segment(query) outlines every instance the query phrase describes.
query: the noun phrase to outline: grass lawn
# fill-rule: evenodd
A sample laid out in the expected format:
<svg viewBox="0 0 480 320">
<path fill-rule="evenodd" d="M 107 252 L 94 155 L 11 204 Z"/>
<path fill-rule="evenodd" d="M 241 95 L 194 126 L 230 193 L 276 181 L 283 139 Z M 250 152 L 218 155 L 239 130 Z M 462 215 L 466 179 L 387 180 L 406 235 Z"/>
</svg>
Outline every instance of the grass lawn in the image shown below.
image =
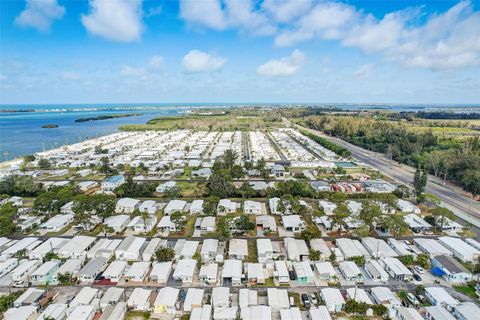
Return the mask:
<svg viewBox="0 0 480 320">
<path fill-rule="evenodd" d="M 257 249 L 256 244 L 256 240 L 249 240 L 248 243 L 248 254 L 247 261 L 250 262 L 254 263 L 258 262 Z"/>
<path fill-rule="evenodd" d="M 466 284 L 468 285 L 458 286 L 453 286 L 454 289 L 472 298 L 477 300 L 479 299 L 476 293 L 475 288 L 474 286 L 470 285 Z"/>
</svg>

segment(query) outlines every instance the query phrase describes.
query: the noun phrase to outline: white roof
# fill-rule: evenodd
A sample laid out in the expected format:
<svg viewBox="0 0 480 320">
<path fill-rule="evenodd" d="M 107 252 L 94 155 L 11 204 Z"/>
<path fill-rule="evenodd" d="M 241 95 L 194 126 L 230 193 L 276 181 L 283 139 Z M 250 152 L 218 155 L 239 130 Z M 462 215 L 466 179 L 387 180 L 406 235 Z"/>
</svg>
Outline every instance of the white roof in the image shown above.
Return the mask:
<svg viewBox="0 0 480 320">
<path fill-rule="evenodd" d="M 222 273 L 222 277 L 225 278 L 241 278 L 242 276 L 242 262 L 239 260 L 232 259 L 228 259 L 226 260 L 225 260 L 223 269 Z"/>
<path fill-rule="evenodd" d="M 327 261 L 323 262 L 316 262 L 315 264 L 315 268 L 316 268 L 318 273 L 321 274 L 329 274 L 330 276 L 334 276 L 337 274 L 331 262 Z"/>
<path fill-rule="evenodd" d="M 164 212 L 168 213 L 172 213 L 176 211 L 182 212 L 187 203 L 186 201 L 180 200 L 171 200 L 164 209 Z"/>
<path fill-rule="evenodd" d="M 239 292 L 239 306 L 243 309 L 244 307 L 253 306 L 258 304 L 258 294 L 256 290 L 246 289 L 240 289 Z"/>
<path fill-rule="evenodd" d="M 248 254 L 248 244 L 247 240 L 243 239 L 239 239 L 233 238 L 234 239 L 230 239 L 229 246 L 229 254 L 232 255 L 243 256 L 247 256 Z"/>
<path fill-rule="evenodd" d="M 402 275 L 411 276 L 413 275 L 411 271 L 398 259 L 393 257 L 386 257 L 388 258 L 383 258 L 381 261 L 396 275 Z"/>
<path fill-rule="evenodd" d="M 424 319 L 415 308 L 409 308 L 401 306 L 399 307 L 397 307 L 397 312 L 400 316 L 401 314 L 401 318 L 407 320 L 424 320 Z"/>
<path fill-rule="evenodd" d="M 186 241 L 184 244 L 180 253 L 180 257 L 186 257 L 191 258 L 196 253 L 199 243 L 199 241 Z"/>
<path fill-rule="evenodd" d="M 358 288 L 347 288 L 346 290 L 348 298 L 353 299 L 358 302 L 362 302 L 372 305 L 373 303 L 368 295 L 364 289 Z"/>
<path fill-rule="evenodd" d="M 460 303 L 443 288 L 439 287 L 426 287 L 425 291 L 427 295 L 433 297 L 437 304 L 445 304 L 450 306 L 454 306 L 459 304 Z"/>
<path fill-rule="evenodd" d="M 468 256 L 472 257 L 480 255 L 480 251 L 458 238 L 456 238 L 445 236 L 447 237 L 441 237 L 438 239 L 440 243 L 444 245 L 449 248 L 451 248 L 456 252 L 463 256 L 464 257 L 468 257 Z"/>
<path fill-rule="evenodd" d="M 336 245 L 342 252 L 345 257 L 348 258 L 356 256 L 364 256 L 369 257 L 370 255 L 369 253 L 358 240 L 354 240 L 347 238 L 340 238 L 336 240 Z"/>
<path fill-rule="evenodd" d="M 244 320 L 270 320 L 272 319 L 271 312 L 272 314 L 271 307 L 267 306 L 259 305 L 261 306 L 255 305 L 253 305 L 248 307 L 241 307 L 241 319 Z"/>
<path fill-rule="evenodd" d="M 273 247 L 272 243 L 270 239 L 260 238 L 258 238 L 257 241 L 257 250 L 259 255 L 261 255 L 267 253 L 272 253 L 273 251 Z"/>
<path fill-rule="evenodd" d="M 414 242 L 419 248 L 420 249 L 426 253 L 432 255 L 444 255 L 451 256 L 452 252 L 439 243 L 437 240 L 424 238 L 416 238 L 415 237 Z"/>
<path fill-rule="evenodd" d="M 410 228 L 414 229 L 417 228 L 424 228 L 428 229 L 431 228 L 431 225 L 423 219 L 415 214 L 411 213 L 412 214 L 409 214 L 404 217 L 404 221 L 408 224 Z"/>
<path fill-rule="evenodd" d="M 91 305 L 80 305 L 76 307 L 75 307 L 71 313 L 67 318 L 67 320 L 79 320 L 86 319 L 84 320 L 90 319 L 90 316 L 95 313 L 95 306 Z"/>
<path fill-rule="evenodd" d="M 52 261 L 48 261 L 43 264 L 31 274 L 32 278 L 34 276 L 42 276 L 46 275 L 52 270 L 60 265 L 60 261 L 58 260 L 50 260 Z"/>
<path fill-rule="evenodd" d="M 222 306 L 226 306 L 225 307 L 230 305 L 229 299 L 230 295 L 230 291 L 229 287 L 214 287 L 212 290 L 212 294 L 211 298 L 212 304 L 215 307 Z"/>
<path fill-rule="evenodd" d="M 214 278 L 216 279 L 218 270 L 218 264 L 216 263 L 211 263 L 207 265 L 202 265 L 199 272 L 199 276 L 201 277 Z"/>
<path fill-rule="evenodd" d="M 119 228 L 124 227 L 129 223 L 130 219 L 131 218 L 127 215 L 114 215 L 109 217 L 108 217 L 104 220 L 104 224 L 105 224 L 110 227 L 115 229 Z"/>
<path fill-rule="evenodd" d="M 92 243 L 96 241 L 96 237 L 84 236 L 76 236 L 73 238 L 63 246 L 58 249 L 59 254 L 69 255 L 78 254 L 78 253 L 86 250 Z"/>
<path fill-rule="evenodd" d="M 69 304 L 70 307 L 74 307 L 80 305 L 86 305 L 90 304 L 93 299 L 97 297 L 99 290 L 95 288 L 89 287 L 83 287 Z"/>
<path fill-rule="evenodd" d="M 290 228 L 288 227 L 295 228 L 302 226 L 304 224 L 300 216 L 298 215 L 283 215 L 282 218 L 282 222 L 285 228 Z"/>
<path fill-rule="evenodd" d="M 190 207 L 190 212 L 193 213 L 198 212 L 202 212 L 203 210 L 203 208 L 204 200 L 200 200 L 196 199 L 198 200 L 193 200 Z"/>
<path fill-rule="evenodd" d="M 480 311 L 480 309 L 475 303 L 471 302 L 464 302 L 459 305 L 455 307 L 455 312 L 459 314 L 461 314 L 462 319 L 469 320 L 473 320 L 478 319 Z"/>
<path fill-rule="evenodd" d="M 175 278 L 188 277 L 193 277 L 194 274 L 197 261 L 194 259 L 183 259 L 179 260 L 173 274 L 174 279 Z"/>
<path fill-rule="evenodd" d="M 205 239 L 203 242 L 201 250 L 201 255 L 205 255 L 210 253 L 211 252 L 216 252 L 218 247 L 218 240 L 216 239 Z"/>
<path fill-rule="evenodd" d="M 441 306 L 429 306 L 425 307 L 426 311 L 431 315 L 431 319 L 438 320 L 455 320 L 455 317 L 443 307 Z"/>
<path fill-rule="evenodd" d="M 191 310 L 193 304 L 194 305 L 198 306 L 202 305 L 203 297 L 204 293 L 204 289 L 190 288 L 188 288 L 184 303 L 184 310 Z"/>
<path fill-rule="evenodd" d="M 401 301 L 398 298 L 389 288 L 385 287 L 374 287 L 372 288 L 371 289 L 371 293 L 377 301 L 378 303 L 383 304 L 389 304 L 399 306 L 401 305 Z"/>
<path fill-rule="evenodd" d="M 34 306 L 22 306 L 18 308 L 10 308 L 6 311 L 5 311 L 3 315 L 5 320 L 27 320 L 31 319 L 31 316 L 35 314 L 37 312 L 37 308 Z"/>
<path fill-rule="evenodd" d="M 152 270 L 150 274 L 150 277 L 154 277 L 158 279 L 162 279 L 167 280 L 168 276 L 172 269 L 173 262 L 171 261 L 167 261 L 169 262 L 157 262 L 153 264 Z"/>
<path fill-rule="evenodd" d="M 190 316 L 190 320 L 211 320 L 211 309 L 212 309 L 211 305 L 204 305 L 201 307 L 197 307 L 193 308 Z"/>
<path fill-rule="evenodd" d="M 82 260 L 78 259 L 67 259 L 64 264 L 60 266 L 61 267 L 57 270 L 57 274 L 63 274 L 68 272 L 69 273 L 73 274 L 76 270 L 80 270 L 80 268 L 82 264 Z"/>
<path fill-rule="evenodd" d="M 311 269 L 310 264 L 308 261 L 302 261 L 300 262 L 294 262 L 293 265 L 295 272 L 296 273 L 298 277 L 302 277 L 313 278 L 314 276 L 313 270 Z"/>
<path fill-rule="evenodd" d="M 128 305 L 138 305 L 142 306 L 146 303 L 150 304 L 149 303 L 150 296 L 151 294 L 151 290 L 149 289 L 145 289 L 136 287 L 130 296 L 128 300 Z"/>
<path fill-rule="evenodd" d="M 371 237 L 366 237 L 361 239 L 361 242 L 363 245 L 369 252 L 372 257 L 396 257 L 399 255 L 382 239 L 378 239 Z"/>
<path fill-rule="evenodd" d="M 331 252 L 330 249 L 326 243 L 325 240 L 317 238 L 310 240 L 310 247 L 314 250 L 319 251 L 324 255 L 328 257 L 329 256 Z"/>
<path fill-rule="evenodd" d="M 313 308 L 309 309 L 309 316 L 311 320 L 331 320 L 331 317 L 329 312 L 326 306 L 320 305 L 322 306 L 318 306 L 318 308 Z"/>
<path fill-rule="evenodd" d="M 140 200 L 135 199 L 131 198 L 122 198 L 117 201 L 117 206 L 130 208 L 134 208 L 135 207 L 139 204 Z"/>
<path fill-rule="evenodd" d="M 341 271 L 342 269 L 343 274 L 348 278 L 355 278 L 362 274 L 361 270 L 359 268 L 354 261 L 343 261 L 339 262 L 339 267 Z"/>
<path fill-rule="evenodd" d="M 67 304 L 51 303 L 53 304 L 48 305 L 45 309 L 39 316 L 36 320 L 43 320 L 48 317 L 54 319 L 62 319 L 61 317 L 66 314 L 67 306 L 68 308 Z"/>
<path fill-rule="evenodd" d="M 290 307 L 290 304 L 287 289 L 267 288 L 268 305 L 275 308 L 285 309 Z"/>
<path fill-rule="evenodd" d="M 345 304 L 345 301 L 339 289 L 333 288 L 325 288 L 321 289 L 321 294 L 324 301 L 327 306 L 330 305 Z"/>
<path fill-rule="evenodd" d="M 154 303 L 155 306 L 162 305 L 164 305 L 168 307 L 174 307 L 177 301 L 179 293 L 180 290 L 175 288 L 169 287 L 164 287 L 159 290 L 159 291 Z"/>
<path fill-rule="evenodd" d="M 150 262 L 146 262 L 143 261 L 139 262 L 134 262 L 130 267 L 125 273 L 125 277 L 130 278 L 144 277 L 150 268 Z"/>
<path fill-rule="evenodd" d="M 302 320 L 302 318 L 300 310 L 298 307 L 293 307 L 289 309 L 281 309 L 280 312 L 280 316 L 281 320 Z"/>
</svg>

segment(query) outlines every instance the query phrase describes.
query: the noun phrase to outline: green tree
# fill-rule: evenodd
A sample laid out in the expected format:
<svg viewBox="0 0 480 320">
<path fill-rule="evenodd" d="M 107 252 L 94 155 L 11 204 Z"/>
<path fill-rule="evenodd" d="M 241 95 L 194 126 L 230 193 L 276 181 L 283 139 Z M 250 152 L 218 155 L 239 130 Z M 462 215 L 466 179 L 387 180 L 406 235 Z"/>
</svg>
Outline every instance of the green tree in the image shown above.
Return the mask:
<svg viewBox="0 0 480 320">
<path fill-rule="evenodd" d="M 457 218 L 453 212 L 446 208 L 441 207 L 437 207 L 431 211 L 431 213 L 434 217 L 439 218 L 440 218 L 440 230 L 443 231 L 444 224 L 446 219 L 450 219 L 448 220 L 453 221 Z"/>
<path fill-rule="evenodd" d="M 250 220 L 248 216 L 244 215 L 242 215 L 235 220 L 235 229 L 236 229 L 244 233 L 255 229 L 255 223 L 251 221 Z"/>
<path fill-rule="evenodd" d="M 221 169 L 219 170 L 214 170 L 209 180 L 207 185 L 212 196 L 216 196 L 220 198 L 225 198 L 232 194 L 235 189 L 232 178 L 229 171 L 225 169 Z"/>
<path fill-rule="evenodd" d="M 399 198 L 404 199 L 406 198 L 410 198 L 411 194 L 410 190 L 407 186 L 403 185 L 399 185 L 395 190 L 393 193 L 393 194 Z"/>
<path fill-rule="evenodd" d="M 47 169 L 51 167 L 51 166 L 50 162 L 46 159 L 43 158 L 38 161 L 38 166 L 42 169 Z"/>
<path fill-rule="evenodd" d="M 336 226 L 338 231 L 340 231 L 343 226 L 344 226 L 346 218 L 350 216 L 350 213 L 347 206 L 345 204 L 341 203 L 336 205 L 338 206 L 334 209 L 333 214 L 331 217 L 331 221 L 333 226 Z"/>
<path fill-rule="evenodd" d="M 364 224 L 368 226 L 369 227 L 369 231 L 372 232 L 373 228 L 373 224 L 378 221 L 378 219 L 382 216 L 382 212 L 380 208 L 377 204 L 371 202 L 368 202 L 364 203 L 362 208 L 359 214 L 359 219 L 364 222 Z"/>
<path fill-rule="evenodd" d="M 171 220 L 175 225 L 176 230 L 178 231 L 182 231 L 185 225 L 185 218 L 180 211 L 176 211 L 172 213 L 170 218 Z"/>
<path fill-rule="evenodd" d="M 317 226 L 312 223 L 308 223 L 306 227 L 301 233 L 301 237 L 307 241 L 309 241 L 312 239 L 321 237 L 321 231 L 319 230 Z"/>
<path fill-rule="evenodd" d="M 417 201 L 419 200 L 425 191 L 425 189 L 427 182 L 427 174 L 426 170 L 422 170 L 418 168 L 417 168 L 415 172 L 414 177 L 413 184 Z"/>
<path fill-rule="evenodd" d="M 203 212 L 205 215 L 209 215 L 213 216 L 216 215 L 217 209 L 218 204 L 220 200 L 218 197 L 214 196 L 210 196 L 210 197 L 204 200 L 203 207 Z"/>
<path fill-rule="evenodd" d="M 384 228 L 392 232 L 393 236 L 402 235 L 406 233 L 409 229 L 408 225 L 404 220 L 403 216 L 395 214 L 390 215 L 382 216 L 379 220 L 379 225 Z"/>
<path fill-rule="evenodd" d="M 415 262 L 423 268 L 425 269 L 429 269 L 430 267 L 430 259 L 428 255 L 429 254 L 422 253 L 418 255 Z"/>
<path fill-rule="evenodd" d="M 180 189 L 176 186 L 175 186 L 165 189 L 164 196 L 169 199 L 173 199 L 178 197 L 180 193 Z"/>
<path fill-rule="evenodd" d="M 398 258 L 403 264 L 407 266 L 411 266 L 413 265 L 415 261 L 413 255 L 405 255 L 403 256 L 399 256 Z"/>
<path fill-rule="evenodd" d="M 72 274 L 68 272 L 64 273 L 59 273 L 57 276 L 57 278 L 60 284 L 72 284 L 74 279 Z"/>
<path fill-rule="evenodd" d="M 309 249 L 309 257 L 311 261 L 318 261 L 320 260 L 321 252 L 317 250 L 311 249 Z"/>
<path fill-rule="evenodd" d="M 171 261 L 174 259 L 175 255 L 175 253 L 173 249 L 168 247 L 161 247 L 155 251 L 155 257 L 157 261 L 162 262 L 166 262 Z"/>
<path fill-rule="evenodd" d="M 239 194 L 241 194 L 242 198 L 249 198 L 254 196 L 255 195 L 255 191 L 248 181 L 246 181 L 242 183 L 238 190 Z"/>
</svg>

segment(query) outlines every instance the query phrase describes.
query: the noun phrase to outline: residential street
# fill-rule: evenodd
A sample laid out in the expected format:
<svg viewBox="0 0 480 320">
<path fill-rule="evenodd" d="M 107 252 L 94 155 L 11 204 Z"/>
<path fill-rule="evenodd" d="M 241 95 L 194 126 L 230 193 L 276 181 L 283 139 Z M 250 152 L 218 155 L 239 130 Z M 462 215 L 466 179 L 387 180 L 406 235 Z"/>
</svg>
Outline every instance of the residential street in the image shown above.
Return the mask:
<svg viewBox="0 0 480 320">
<path fill-rule="evenodd" d="M 426 192 L 433 194 L 442 200 L 443 204 L 454 212 L 460 218 L 480 228 L 480 202 L 474 200 L 465 195 L 463 191 L 458 187 L 453 185 L 448 182 L 444 185 L 442 180 L 429 174 Z M 301 127 L 314 134 L 318 135 L 351 151 L 353 157 L 358 160 L 377 169 L 381 172 L 399 182 L 408 185 L 412 185 L 415 169 L 386 158 L 386 156 L 382 154 L 363 149 L 338 138 L 329 136 L 319 131 Z M 284 121 L 290 122 L 285 119 Z"/>
</svg>

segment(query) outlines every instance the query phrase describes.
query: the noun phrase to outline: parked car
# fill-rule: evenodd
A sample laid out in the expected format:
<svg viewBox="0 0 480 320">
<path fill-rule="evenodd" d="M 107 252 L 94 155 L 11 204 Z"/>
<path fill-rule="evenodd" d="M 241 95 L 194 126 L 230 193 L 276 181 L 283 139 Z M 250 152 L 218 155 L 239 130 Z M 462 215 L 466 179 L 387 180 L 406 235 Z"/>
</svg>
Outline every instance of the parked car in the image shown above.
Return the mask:
<svg viewBox="0 0 480 320">
<path fill-rule="evenodd" d="M 309 297 L 306 293 L 305 293 L 301 295 L 301 299 L 303 304 L 305 308 L 309 308 L 311 307 L 311 303 Z"/>
<path fill-rule="evenodd" d="M 186 294 L 185 290 L 183 289 L 184 288 L 180 289 L 179 295 L 180 299 L 181 302 L 185 302 Z"/>
<path fill-rule="evenodd" d="M 413 269 L 416 273 L 421 274 L 425 273 L 424 272 L 424 269 L 420 266 L 414 266 Z"/>
<path fill-rule="evenodd" d="M 414 273 L 413 276 L 414 280 L 417 281 L 422 281 L 422 279 L 420 275 Z"/>
<path fill-rule="evenodd" d="M 410 293 L 408 293 L 407 296 L 407 300 L 411 303 L 415 305 L 418 305 L 419 303 L 418 299 L 416 298 L 414 294 Z"/>
<path fill-rule="evenodd" d="M 294 271 L 289 271 L 289 276 L 291 281 L 293 281 L 297 280 L 297 277 Z"/>
<path fill-rule="evenodd" d="M 315 294 L 313 293 L 311 293 L 310 296 L 311 303 L 314 305 L 317 305 L 318 304 L 318 300 Z"/>
</svg>

